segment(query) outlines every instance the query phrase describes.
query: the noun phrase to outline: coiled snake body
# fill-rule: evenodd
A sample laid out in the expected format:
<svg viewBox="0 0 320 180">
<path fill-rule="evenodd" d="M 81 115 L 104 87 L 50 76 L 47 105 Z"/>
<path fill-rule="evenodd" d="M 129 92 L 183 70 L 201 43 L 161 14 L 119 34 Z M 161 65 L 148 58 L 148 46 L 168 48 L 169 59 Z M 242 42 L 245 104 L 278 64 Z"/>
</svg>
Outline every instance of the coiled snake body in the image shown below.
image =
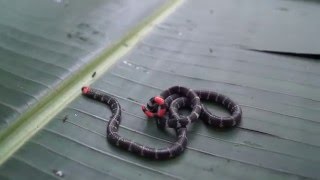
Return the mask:
<svg viewBox="0 0 320 180">
<path fill-rule="evenodd" d="M 118 101 L 113 97 L 101 91 L 87 87 L 83 87 L 82 90 L 83 95 L 103 103 L 110 107 L 112 114 L 107 126 L 107 138 L 110 143 L 114 145 L 141 156 L 153 159 L 169 159 L 177 156 L 183 152 L 187 145 L 188 140 L 187 135 L 187 126 L 200 118 L 207 124 L 214 127 L 224 128 L 236 126 L 241 120 L 242 111 L 239 105 L 226 96 L 212 91 L 196 91 L 180 86 L 174 86 L 162 92 L 160 95 L 150 99 L 150 101 L 147 105 L 147 107 L 143 106 L 142 110 L 149 118 L 154 117 L 159 128 L 172 128 L 176 130 L 177 137 L 177 141 L 168 147 L 162 148 L 158 148 L 148 147 L 123 137 L 118 134 L 118 131 L 121 119 L 121 107 Z M 222 105 L 228 109 L 231 114 L 229 117 L 219 117 L 211 113 L 201 104 L 201 100 L 213 101 Z M 192 108 L 192 112 L 187 116 L 180 116 L 178 112 L 179 109 L 188 106 Z M 169 110 L 168 118 L 164 118 L 165 114 Z"/>
</svg>

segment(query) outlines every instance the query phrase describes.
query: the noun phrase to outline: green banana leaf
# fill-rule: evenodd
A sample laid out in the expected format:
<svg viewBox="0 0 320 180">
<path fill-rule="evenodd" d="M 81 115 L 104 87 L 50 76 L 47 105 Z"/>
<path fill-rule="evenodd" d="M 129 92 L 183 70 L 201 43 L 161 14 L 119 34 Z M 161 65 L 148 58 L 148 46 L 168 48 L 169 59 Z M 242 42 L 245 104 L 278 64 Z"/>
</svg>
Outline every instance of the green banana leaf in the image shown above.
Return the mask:
<svg viewBox="0 0 320 180">
<path fill-rule="evenodd" d="M 320 149 L 319 133 L 320 97 L 319 61 L 310 58 L 266 53 L 253 50 L 250 39 L 254 28 L 265 27 L 256 24 L 267 24 L 270 19 L 264 20 L 255 17 L 264 17 L 273 10 L 280 11 L 279 17 L 290 19 L 289 15 L 282 15 L 285 11 L 282 6 L 299 11 L 294 8 L 310 2 L 290 1 L 214 1 L 210 0 L 190 1 L 124 1 L 44 1 L 34 0 L 29 2 L 1 1 L 0 22 L 0 79 L 1 91 L 0 95 L 1 133 L 0 144 L 9 144 L 10 140 L 16 142 L 11 150 L 0 145 L 1 158 L 3 162 L 0 168 L 0 179 L 265 179 L 316 179 L 320 177 L 320 157 L 317 155 Z M 243 111 L 243 119 L 239 126 L 230 130 L 221 130 L 208 127 L 200 121 L 192 125 L 188 131 L 189 144 L 184 154 L 174 159 L 166 161 L 153 161 L 138 157 L 111 145 L 105 140 L 106 125 L 111 114 L 108 107 L 90 100 L 80 95 L 80 86 L 89 85 L 112 95 L 118 99 L 123 109 L 120 134 L 141 143 L 157 147 L 169 145 L 175 139 L 173 131 L 159 131 L 153 121 L 146 118 L 139 107 L 146 103 L 149 99 L 169 87 L 177 84 L 196 89 L 213 90 L 227 95 L 239 103 Z M 226 110 L 206 102 L 209 109 L 218 115 L 227 115 Z M 24 128 L 26 133 L 17 136 L 11 135 Z M 35 124 L 34 128 L 27 126 L 29 122 Z M 23 135 L 27 136 L 22 141 L 18 139 Z M 35 116 L 37 112 L 45 117 Z M 263 7 L 265 11 L 256 11 Z M 312 52 L 317 53 L 315 47 Z"/>
</svg>

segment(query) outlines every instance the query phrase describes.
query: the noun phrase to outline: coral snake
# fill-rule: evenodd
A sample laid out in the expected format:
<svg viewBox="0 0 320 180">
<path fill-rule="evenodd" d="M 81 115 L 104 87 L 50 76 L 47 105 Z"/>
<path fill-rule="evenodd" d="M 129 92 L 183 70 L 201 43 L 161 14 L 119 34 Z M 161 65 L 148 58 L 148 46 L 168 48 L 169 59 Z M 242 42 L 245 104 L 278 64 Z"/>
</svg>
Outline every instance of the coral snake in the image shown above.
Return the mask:
<svg viewBox="0 0 320 180">
<path fill-rule="evenodd" d="M 87 87 L 82 87 L 82 94 L 92 99 L 105 104 L 111 109 L 112 115 L 107 125 L 107 139 L 111 144 L 144 157 L 161 160 L 173 158 L 181 154 L 185 150 L 188 141 L 187 134 L 188 125 L 195 122 L 199 119 L 203 120 L 207 125 L 218 128 L 229 128 L 237 125 L 241 121 L 242 111 L 239 105 L 225 95 L 210 91 L 193 90 L 182 86 L 173 86 L 162 92 L 161 94 L 150 99 L 146 106 L 142 106 L 142 110 L 148 118 L 152 118 L 156 120 L 157 127 L 161 129 L 167 128 L 171 128 L 175 129 L 177 136 L 177 140 L 168 147 L 160 148 L 155 148 L 140 144 L 129 139 L 121 136 L 118 132 L 121 119 L 121 107 L 118 101 L 110 95 L 98 90 Z M 217 103 L 223 106 L 229 111 L 231 115 L 227 117 L 220 117 L 213 114 L 200 102 L 202 101 L 207 101 Z M 190 114 L 186 116 L 180 115 L 178 110 L 185 107 L 190 107 L 192 110 Z"/>
</svg>

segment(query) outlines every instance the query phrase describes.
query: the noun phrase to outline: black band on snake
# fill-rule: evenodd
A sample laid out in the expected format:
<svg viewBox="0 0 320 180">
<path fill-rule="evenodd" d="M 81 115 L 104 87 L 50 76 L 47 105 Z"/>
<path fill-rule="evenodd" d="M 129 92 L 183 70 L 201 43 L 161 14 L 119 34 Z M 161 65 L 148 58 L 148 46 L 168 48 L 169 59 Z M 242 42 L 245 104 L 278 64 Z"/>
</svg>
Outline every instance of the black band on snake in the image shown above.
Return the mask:
<svg viewBox="0 0 320 180">
<path fill-rule="evenodd" d="M 83 95 L 107 105 L 111 109 L 112 115 L 107 126 L 107 140 L 114 145 L 141 156 L 153 159 L 161 159 L 161 160 L 173 158 L 177 156 L 183 152 L 187 145 L 187 126 L 200 118 L 207 124 L 214 127 L 223 128 L 232 127 L 238 124 L 241 120 L 242 111 L 239 105 L 226 96 L 212 91 L 196 91 L 180 86 L 174 86 L 164 91 L 158 96 L 151 98 L 146 107 L 144 106 L 141 108 L 148 118 L 156 118 L 157 126 L 160 128 L 172 128 L 176 130 L 177 136 L 177 141 L 168 147 L 158 149 L 140 144 L 129 139 L 122 137 L 118 134 L 118 131 L 121 119 L 121 107 L 118 101 L 111 96 L 101 91 L 89 88 L 90 87 L 83 87 L 82 90 Z M 212 101 L 221 104 L 229 110 L 232 115 L 228 117 L 219 117 L 214 115 L 202 105 L 200 100 Z M 192 112 L 187 116 L 180 116 L 178 110 L 184 107 L 192 107 Z M 167 120 L 165 117 L 167 111 L 169 111 Z"/>
</svg>

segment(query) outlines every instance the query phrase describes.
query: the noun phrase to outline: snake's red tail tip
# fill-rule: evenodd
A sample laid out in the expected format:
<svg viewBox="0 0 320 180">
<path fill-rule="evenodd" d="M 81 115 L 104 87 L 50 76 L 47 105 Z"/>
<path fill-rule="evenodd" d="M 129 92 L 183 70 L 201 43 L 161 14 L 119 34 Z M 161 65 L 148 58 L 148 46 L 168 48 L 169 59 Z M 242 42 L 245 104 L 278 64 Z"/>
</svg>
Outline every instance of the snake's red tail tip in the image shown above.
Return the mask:
<svg viewBox="0 0 320 180">
<path fill-rule="evenodd" d="M 83 94 L 87 94 L 90 90 L 90 88 L 86 86 L 83 86 L 85 87 L 81 87 L 83 88 L 81 89 Z"/>
</svg>

